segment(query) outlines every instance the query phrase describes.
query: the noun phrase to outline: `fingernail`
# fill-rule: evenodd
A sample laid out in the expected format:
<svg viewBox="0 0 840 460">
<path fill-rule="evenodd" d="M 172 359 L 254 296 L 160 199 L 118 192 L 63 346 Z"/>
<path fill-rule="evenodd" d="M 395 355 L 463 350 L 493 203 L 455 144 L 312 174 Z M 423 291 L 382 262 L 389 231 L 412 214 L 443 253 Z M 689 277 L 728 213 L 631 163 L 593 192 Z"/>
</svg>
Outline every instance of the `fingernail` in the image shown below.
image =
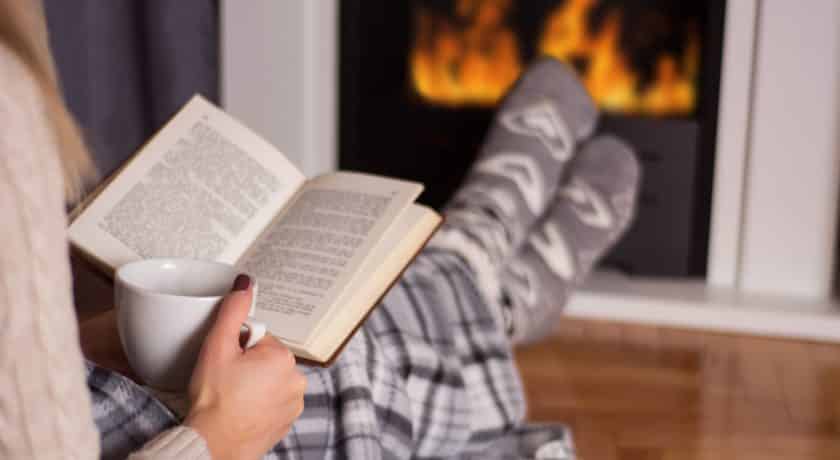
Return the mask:
<svg viewBox="0 0 840 460">
<path fill-rule="evenodd" d="M 234 281 L 232 291 L 244 291 L 249 289 L 252 283 L 251 277 L 245 274 L 239 274 Z"/>
</svg>

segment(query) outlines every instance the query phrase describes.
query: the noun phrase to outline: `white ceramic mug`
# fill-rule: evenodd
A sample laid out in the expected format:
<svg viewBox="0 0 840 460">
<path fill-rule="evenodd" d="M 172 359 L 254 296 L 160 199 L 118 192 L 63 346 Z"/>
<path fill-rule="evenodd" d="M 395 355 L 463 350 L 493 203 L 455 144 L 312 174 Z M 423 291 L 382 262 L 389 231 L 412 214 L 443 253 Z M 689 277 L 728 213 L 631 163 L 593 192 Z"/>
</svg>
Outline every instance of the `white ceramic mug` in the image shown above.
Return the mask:
<svg viewBox="0 0 840 460">
<path fill-rule="evenodd" d="M 214 313 L 222 298 L 229 292 L 236 277 L 240 272 L 235 267 L 223 263 L 186 259 L 147 259 L 126 264 L 117 269 L 115 280 L 115 298 L 119 336 L 130 366 L 145 383 L 157 389 L 169 391 L 182 391 L 187 387 L 203 341 L 214 319 Z M 266 334 L 266 326 L 249 318 L 244 325 L 250 332 L 246 348 L 253 346 Z M 255 283 L 250 315 L 253 315 L 258 290 Z"/>
</svg>

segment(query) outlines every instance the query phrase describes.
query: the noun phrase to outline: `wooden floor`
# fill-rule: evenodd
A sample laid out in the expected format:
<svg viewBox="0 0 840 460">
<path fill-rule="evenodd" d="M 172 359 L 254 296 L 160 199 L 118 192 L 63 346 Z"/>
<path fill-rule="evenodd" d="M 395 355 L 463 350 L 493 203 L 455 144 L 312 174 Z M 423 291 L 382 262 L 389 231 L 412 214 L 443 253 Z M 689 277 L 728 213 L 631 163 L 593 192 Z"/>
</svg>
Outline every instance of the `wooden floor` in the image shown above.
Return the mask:
<svg viewBox="0 0 840 460">
<path fill-rule="evenodd" d="M 580 460 L 747 460 L 840 459 L 840 346 L 821 344 L 567 319 L 551 340 L 520 349 L 517 354 L 529 398 L 531 421 L 565 421 L 573 430 Z"/>
</svg>

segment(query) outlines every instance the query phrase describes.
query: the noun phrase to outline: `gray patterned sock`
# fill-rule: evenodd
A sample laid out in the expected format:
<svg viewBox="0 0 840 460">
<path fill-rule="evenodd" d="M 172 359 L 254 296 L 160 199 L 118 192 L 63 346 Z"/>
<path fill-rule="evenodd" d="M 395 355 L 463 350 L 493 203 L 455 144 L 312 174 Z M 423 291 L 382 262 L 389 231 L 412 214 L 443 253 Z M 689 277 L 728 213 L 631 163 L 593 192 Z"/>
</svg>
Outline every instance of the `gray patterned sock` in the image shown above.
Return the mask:
<svg viewBox="0 0 840 460">
<path fill-rule="evenodd" d="M 500 279 L 502 295 L 499 300 L 508 330 L 514 343 L 530 342 L 542 337 L 554 328 L 571 291 L 582 283 L 598 261 L 617 241 L 628 227 L 635 213 L 636 198 L 640 183 L 640 166 L 632 150 L 625 144 L 612 136 L 599 136 L 585 143 L 570 166 L 569 180 L 558 190 L 554 203 L 540 219 L 521 248 L 503 269 Z"/>
<path fill-rule="evenodd" d="M 463 256 L 474 271 L 481 291 L 491 300 L 499 297 L 499 270 L 525 238 L 534 222 L 550 202 L 567 162 L 572 158 L 577 142 L 590 135 L 597 120 L 597 108 L 571 68 L 553 58 L 543 58 L 527 70 L 506 97 L 497 114 L 479 158 L 445 211 L 446 222 L 430 244 L 435 247 L 456 251 Z"/>
</svg>

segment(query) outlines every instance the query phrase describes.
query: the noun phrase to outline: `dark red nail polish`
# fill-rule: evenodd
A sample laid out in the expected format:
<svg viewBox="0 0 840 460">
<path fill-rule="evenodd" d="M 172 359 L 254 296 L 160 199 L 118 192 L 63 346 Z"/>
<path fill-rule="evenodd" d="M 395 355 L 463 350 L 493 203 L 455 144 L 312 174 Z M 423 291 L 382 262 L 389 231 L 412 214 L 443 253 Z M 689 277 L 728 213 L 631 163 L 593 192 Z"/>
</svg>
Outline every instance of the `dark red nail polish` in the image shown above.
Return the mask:
<svg viewBox="0 0 840 460">
<path fill-rule="evenodd" d="M 239 274 L 236 278 L 233 284 L 233 291 L 244 291 L 249 289 L 252 283 L 250 276 L 243 274 Z"/>
</svg>

